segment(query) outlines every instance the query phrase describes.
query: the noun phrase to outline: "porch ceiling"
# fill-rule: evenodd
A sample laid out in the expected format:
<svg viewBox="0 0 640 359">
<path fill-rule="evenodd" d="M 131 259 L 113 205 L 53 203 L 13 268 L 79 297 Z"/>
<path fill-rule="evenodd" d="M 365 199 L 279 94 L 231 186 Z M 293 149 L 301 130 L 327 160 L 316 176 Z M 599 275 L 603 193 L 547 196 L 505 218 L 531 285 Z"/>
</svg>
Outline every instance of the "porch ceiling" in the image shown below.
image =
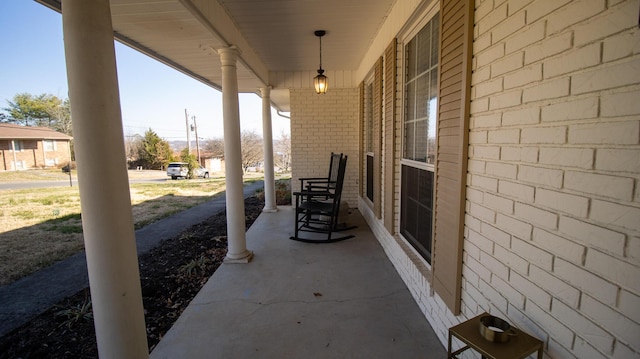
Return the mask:
<svg viewBox="0 0 640 359">
<path fill-rule="evenodd" d="M 239 48 L 241 57 L 238 67 L 239 88 L 241 92 L 252 92 L 269 83 L 269 72 L 280 71 L 315 71 L 319 66 L 318 39 L 313 32 L 319 29 L 328 31 L 322 40 L 323 58 L 323 68 L 330 70 L 353 70 L 357 69 L 367 50 L 396 0 L 157 0 L 111 0 L 112 19 L 116 39 L 166 64 L 215 88 L 221 88 L 221 72 L 219 58 L 214 49 L 234 44 Z M 289 107 L 288 96 L 276 96 L 271 99 L 279 109 L 287 111 Z M 62 0 L 35 0 L 60 12 Z"/>
</svg>

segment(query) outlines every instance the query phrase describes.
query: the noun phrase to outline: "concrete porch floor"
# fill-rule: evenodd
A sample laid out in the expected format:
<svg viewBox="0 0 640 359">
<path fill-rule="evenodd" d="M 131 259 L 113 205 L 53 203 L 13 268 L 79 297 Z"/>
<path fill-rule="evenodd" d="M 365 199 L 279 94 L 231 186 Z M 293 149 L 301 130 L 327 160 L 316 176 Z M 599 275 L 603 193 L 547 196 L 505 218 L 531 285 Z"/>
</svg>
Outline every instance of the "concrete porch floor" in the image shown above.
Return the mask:
<svg viewBox="0 0 640 359">
<path fill-rule="evenodd" d="M 223 264 L 209 280 L 171 329 L 151 353 L 151 358 L 421 358 L 446 358 L 446 351 L 429 325 L 359 212 L 353 209 L 349 217 L 349 224 L 356 224 L 359 228 L 349 231 L 356 237 L 342 242 L 322 244 L 311 244 L 288 240 L 293 231 L 294 214 L 291 207 L 280 207 L 279 213 L 262 213 L 247 233 L 247 248 L 255 253 L 250 264 Z"/>
</svg>

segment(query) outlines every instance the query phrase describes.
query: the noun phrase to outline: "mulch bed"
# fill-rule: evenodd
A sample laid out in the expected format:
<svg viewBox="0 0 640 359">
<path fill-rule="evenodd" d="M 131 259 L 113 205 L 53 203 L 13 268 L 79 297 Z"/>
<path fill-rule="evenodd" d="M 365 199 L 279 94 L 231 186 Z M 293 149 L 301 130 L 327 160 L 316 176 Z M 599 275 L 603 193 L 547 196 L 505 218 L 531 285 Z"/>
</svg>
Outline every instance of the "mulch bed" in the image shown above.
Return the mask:
<svg viewBox="0 0 640 359">
<path fill-rule="evenodd" d="M 226 214 L 222 212 L 184 231 L 181 235 L 163 242 L 157 247 L 139 258 L 142 290 L 148 341 L 150 351 L 154 348 L 162 337 L 170 328 L 193 298 L 219 266 L 226 255 Z M 91 313 L 89 289 L 86 289 L 64 300 L 21 327 L 0 338 L 0 353 L 2 358 L 98 358 L 93 318 Z M 245 200 L 246 223 L 247 229 L 259 215 L 264 206 L 264 201 L 256 197 L 250 197 Z"/>
</svg>

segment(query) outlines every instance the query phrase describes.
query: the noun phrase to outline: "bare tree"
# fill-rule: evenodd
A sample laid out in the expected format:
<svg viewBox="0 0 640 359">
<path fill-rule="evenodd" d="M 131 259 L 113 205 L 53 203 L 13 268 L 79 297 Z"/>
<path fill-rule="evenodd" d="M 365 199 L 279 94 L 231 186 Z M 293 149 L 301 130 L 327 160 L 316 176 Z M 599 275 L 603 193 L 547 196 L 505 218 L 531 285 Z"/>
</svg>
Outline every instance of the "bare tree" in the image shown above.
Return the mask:
<svg viewBox="0 0 640 359">
<path fill-rule="evenodd" d="M 241 134 L 242 162 L 243 171 L 246 172 L 249 167 L 257 165 L 263 161 L 263 156 L 262 137 L 254 131 L 244 130 Z M 212 139 L 207 139 L 202 146 L 207 156 L 214 157 L 224 157 L 224 138 L 214 138 Z"/>
<path fill-rule="evenodd" d="M 206 156 L 213 158 L 224 158 L 224 138 L 211 138 L 213 139 L 208 139 L 204 141 L 203 148 Z"/>
<path fill-rule="evenodd" d="M 286 172 L 290 172 L 291 150 L 291 138 L 289 133 L 282 131 L 279 138 L 274 141 L 274 163 L 281 171 Z"/>
<path fill-rule="evenodd" d="M 241 141 L 242 161 L 243 171 L 246 172 L 249 167 L 254 166 L 258 164 L 264 160 L 263 153 L 262 137 L 254 131 L 244 130 L 241 134 Z"/>
<path fill-rule="evenodd" d="M 125 149 L 127 158 L 127 162 L 132 166 L 137 166 L 138 156 L 141 150 L 143 138 L 138 133 L 133 135 L 129 135 L 125 136 Z"/>
</svg>

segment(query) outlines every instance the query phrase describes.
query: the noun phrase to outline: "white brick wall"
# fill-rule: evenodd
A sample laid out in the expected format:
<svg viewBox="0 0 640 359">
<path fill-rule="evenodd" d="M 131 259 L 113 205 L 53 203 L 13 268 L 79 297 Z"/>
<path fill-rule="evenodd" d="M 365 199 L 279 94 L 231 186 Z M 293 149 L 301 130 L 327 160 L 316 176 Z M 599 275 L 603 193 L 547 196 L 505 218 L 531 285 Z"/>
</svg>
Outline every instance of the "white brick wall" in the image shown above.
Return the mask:
<svg viewBox="0 0 640 359">
<path fill-rule="evenodd" d="M 333 88 L 323 95 L 318 95 L 312 88 L 290 89 L 291 114 L 292 164 L 292 191 L 299 190 L 299 178 L 308 177 L 326 177 L 328 172 L 330 152 L 343 153 L 349 157 L 348 159 L 342 199 L 348 202 L 350 207 L 356 207 L 358 194 L 359 124 L 358 126 L 359 92 L 358 88 Z"/>
<path fill-rule="evenodd" d="M 431 288 L 429 268 L 403 240 L 390 235 L 360 198 L 359 206 L 384 249 L 445 347 L 448 328 L 483 311 L 500 316 L 544 341 L 546 358 L 640 358 L 640 31 L 638 27 L 639 0 L 476 0 L 471 89 L 468 177 L 466 192 L 461 315 L 455 318 Z M 402 86 L 398 86 L 399 108 L 401 104 Z M 304 94 L 293 91 L 292 100 Z"/>
<path fill-rule="evenodd" d="M 640 358 L 640 31 L 638 27 L 639 0 L 604 1 L 485 0 L 476 5 L 475 35 L 470 130 L 469 171 L 463 271 L 463 302 L 471 303 L 470 312 L 488 311 L 499 314 L 545 341 L 545 351 L 552 358 Z"/>
</svg>

